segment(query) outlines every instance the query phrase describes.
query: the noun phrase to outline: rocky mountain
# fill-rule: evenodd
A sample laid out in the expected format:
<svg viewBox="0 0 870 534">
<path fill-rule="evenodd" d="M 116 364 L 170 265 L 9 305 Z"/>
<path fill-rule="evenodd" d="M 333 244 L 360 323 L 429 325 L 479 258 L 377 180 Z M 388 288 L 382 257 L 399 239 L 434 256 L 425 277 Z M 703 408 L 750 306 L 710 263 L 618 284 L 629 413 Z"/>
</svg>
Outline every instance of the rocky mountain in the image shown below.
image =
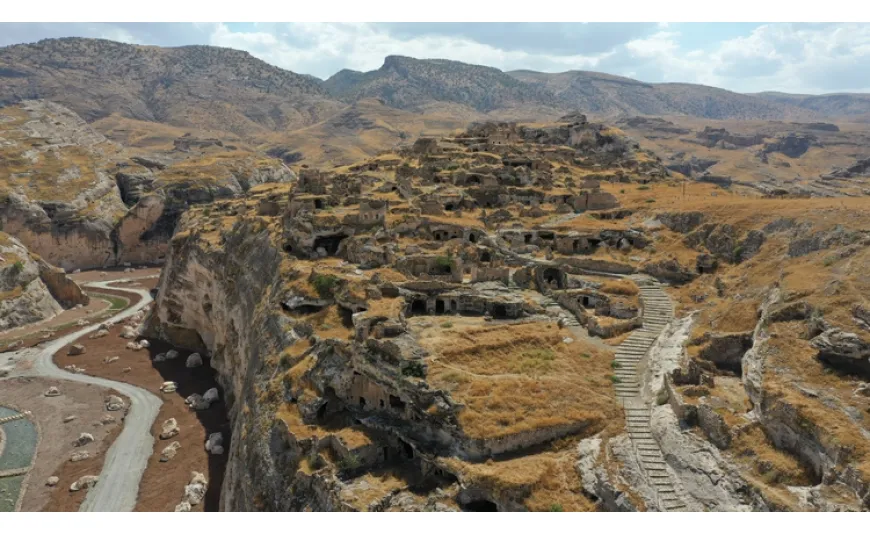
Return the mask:
<svg viewBox="0 0 870 534">
<path fill-rule="evenodd" d="M 88 303 L 89 297 L 81 290 L 77 284 L 68 278 L 63 271 L 52 266 L 38 256 L 33 254 L 19 241 L 6 233 L 0 232 L 0 332 L 53 317 L 65 308 Z"/>
<path fill-rule="evenodd" d="M 832 118 L 845 118 L 866 120 L 870 119 L 870 95 L 864 94 L 848 93 L 817 95 L 802 95 L 773 92 L 763 92 L 752 95 L 770 101 L 795 106 L 814 111 L 824 116 Z"/>
<path fill-rule="evenodd" d="M 27 99 L 46 99 L 65 105 L 89 122 L 117 113 L 130 118 L 196 128 L 221 130 L 241 134 L 298 128 L 316 122 L 341 108 L 341 104 L 331 99 L 315 79 L 272 66 L 244 52 L 208 46 L 189 46 L 174 48 L 129 45 L 106 40 L 75 38 L 63 38 L 0 48 L 0 103 L 9 103 Z"/>
<path fill-rule="evenodd" d="M 52 102 L 27 100 L 17 105 L 0 108 L 0 224 L 2 229 L 16 237 L 31 250 L 64 269 L 108 267 L 128 263 L 153 263 L 161 260 L 180 214 L 190 206 L 238 195 L 262 182 L 286 182 L 296 177 L 280 160 L 245 151 L 216 139 L 201 139 L 186 135 L 177 139 L 171 151 L 133 155 L 124 147 L 105 138 L 71 110 Z"/>
<path fill-rule="evenodd" d="M 400 56 L 388 56 L 380 69 L 366 73 L 343 70 L 330 78 L 323 84 L 334 96 L 350 101 L 371 97 L 379 98 L 389 105 L 403 109 L 422 110 L 431 102 L 449 102 L 461 104 L 482 112 L 527 105 L 549 105 L 555 103 L 547 90 L 522 82 L 495 68 L 468 64 L 446 60 L 421 60 Z"/>
<path fill-rule="evenodd" d="M 814 116 L 814 111 L 801 108 L 786 102 L 774 102 L 717 88 L 692 84 L 650 84 L 628 78 L 586 71 L 573 71 L 552 74 L 529 71 L 514 71 L 509 74 L 525 82 L 543 87 L 550 91 L 563 103 L 574 108 L 605 116 L 630 115 L 684 115 L 714 119 L 772 120 L 795 119 L 806 119 Z"/>
</svg>

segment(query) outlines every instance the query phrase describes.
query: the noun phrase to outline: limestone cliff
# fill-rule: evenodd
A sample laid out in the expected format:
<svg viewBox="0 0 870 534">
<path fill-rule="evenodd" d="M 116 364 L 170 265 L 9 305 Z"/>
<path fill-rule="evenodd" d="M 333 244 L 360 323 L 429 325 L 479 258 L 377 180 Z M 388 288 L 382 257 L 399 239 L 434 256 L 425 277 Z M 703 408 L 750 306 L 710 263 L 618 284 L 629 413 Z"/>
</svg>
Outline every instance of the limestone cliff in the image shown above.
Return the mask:
<svg viewBox="0 0 870 534">
<path fill-rule="evenodd" d="M 21 326 L 53 317 L 65 308 L 88 303 L 88 298 L 77 285 L 63 274 L 61 270 L 53 267 L 40 258 L 32 255 L 28 251 L 19 241 L 4 233 L 0 233 L 0 331 Z"/>
</svg>

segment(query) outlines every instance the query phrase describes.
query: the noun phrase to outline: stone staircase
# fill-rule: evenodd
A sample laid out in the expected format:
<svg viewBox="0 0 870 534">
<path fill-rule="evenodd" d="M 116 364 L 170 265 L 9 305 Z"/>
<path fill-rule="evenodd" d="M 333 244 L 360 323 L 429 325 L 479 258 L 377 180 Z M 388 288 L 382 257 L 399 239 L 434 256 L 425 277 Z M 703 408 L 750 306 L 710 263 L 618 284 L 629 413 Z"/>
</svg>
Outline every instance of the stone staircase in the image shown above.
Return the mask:
<svg viewBox="0 0 870 534">
<path fill-rule="evenodd" d="M 646 475 L 648 482 L 656 491 L 661 507 L 666 511 L 681 511 L 687 509 L 667 469 L 665 460 L 658 444 L 652 435 L 650 424 L 651 406 L 642 399 L 640 392 L 641 387 L 638 366 L 664 328 L 674 318 L 674 309 L 669 297 L 658 282 L 648 277 L 640 275 L 634 275 L 627 277 L 638 285 L 643 306 L 643 327 L 632 332 L 617 349 L 615 359 L 615 388 L 617 397 L 624 406 L 627 429 L 638 460 Z"/>
<path fill-rule="evenodd" d="M 575 315 L 561 306 L 561 305 L 549 296 L 545 296 L 540 302 L 541 305 L 549 311 L 554 311 L 559 312 L 557 316 L 565 326 L 569 328 L 581 326 Z"/>
</svg>

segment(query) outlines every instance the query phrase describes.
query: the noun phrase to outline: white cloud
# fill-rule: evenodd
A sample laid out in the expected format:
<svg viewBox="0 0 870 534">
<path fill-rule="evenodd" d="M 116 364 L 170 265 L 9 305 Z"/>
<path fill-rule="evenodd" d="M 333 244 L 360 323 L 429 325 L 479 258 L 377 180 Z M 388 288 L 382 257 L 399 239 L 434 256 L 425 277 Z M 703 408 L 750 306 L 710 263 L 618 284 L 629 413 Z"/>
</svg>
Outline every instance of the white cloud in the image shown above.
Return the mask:
<svg viewBox="0 0 870 534">
<path fill-rule="evenodd" d="M 689 47 L 680 32 L 685 24 L 612 25 L 376 24 L 375 23 L 259 23 L 239 26 L 226 24 L 0 24 L 0 45 L 34 41 L 46 37 L 91 36 L 138 44 L 177 46 L 182 44 L 209 44 L 245 50 L 273 65 L 325 78 L 343 68 L 365 71 L 380 68 L 386 55 L 404 55 L 418 58 L 442 58 L 492 66 L 504 70 L 531 69 L 552 72 L 576 69 L 600 71 L 634 77 L 647 82 L 695 82 L 748 93 L 770 89 L 798 93 L 870 91 L 870 24 L 760 24 L 746 34 L 732 37 L 737 31 L 747 31 L 723 24 L 712 29 L 724 29 L 725 32 L 711 32 L 711 41 Z M 716 41 L 712 34 L 729 35 Z"/>
</svg>

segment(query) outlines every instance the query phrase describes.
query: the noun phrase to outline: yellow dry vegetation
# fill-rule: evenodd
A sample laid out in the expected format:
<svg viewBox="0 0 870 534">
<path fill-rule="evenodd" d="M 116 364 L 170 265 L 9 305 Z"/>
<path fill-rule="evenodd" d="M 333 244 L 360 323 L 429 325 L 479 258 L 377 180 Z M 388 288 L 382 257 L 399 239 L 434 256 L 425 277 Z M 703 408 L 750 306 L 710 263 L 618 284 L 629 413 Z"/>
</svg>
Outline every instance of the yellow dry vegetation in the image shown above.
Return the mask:
<svg viewBox="0 0 870 534">
<path fill-rule="evenodd" d="M 518 496 L 530 511 L 545 512 L 558 507 L 567 512 L 591 511 L 595 510 L 595 504 L 581 492 L 581 482 L 574 466 L 576 459 L 573 440 L 564 440 L 553 445 L 552 450 L 499 461 L 489 460 L 484 463 L 469 463 L 456 458 L 447 458 L 442 461 L 451 471 L 459 474 L 461 479 L 468 485 L 477 485 L 489 489 L 496 496 Z"/>
<path fill-rule="evenodd" d="M 611 378 L 611 354 L 593 345 L 577 341 L 567 344 L 562 340 L 570 334 L 552 324 L 529 323 L 525 324 L 451 330 L 445 328 L 443 337 L 433 336 L 420 341 L 430 354 L 428 380 L 433 386 L 447 390 L 455 400 L 466 405 L 458 417 L 463 430 L 469 437 L 486 439 L 577 422 L 589 423 L 589 432 L 598 431 L 610 424 L 618 424 L 622 417 L 613 392 Z"/>
</svg>

